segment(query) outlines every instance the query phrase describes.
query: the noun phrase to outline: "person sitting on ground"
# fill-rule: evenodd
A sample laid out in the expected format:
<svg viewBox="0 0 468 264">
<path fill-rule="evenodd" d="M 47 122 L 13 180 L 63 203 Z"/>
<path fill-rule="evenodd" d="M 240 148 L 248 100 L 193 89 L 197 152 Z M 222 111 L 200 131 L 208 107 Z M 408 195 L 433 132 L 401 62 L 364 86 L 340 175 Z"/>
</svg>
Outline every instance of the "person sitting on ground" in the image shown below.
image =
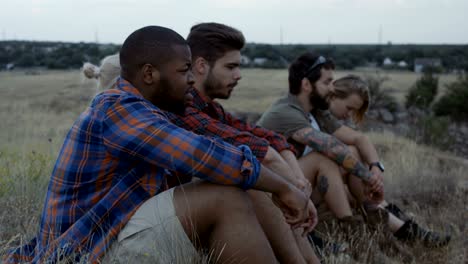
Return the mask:
<svg viewBox="0 0 468 264">
<path fill-rule="evenodd" d="M 294 60 L 289 69 L 289 95 L 278 100 L 262 115 L 257 124 L 261 126 L 283 134 L 291 143 L 295 145 L 298 153 L 299 163 L 306 177 L 311 177 L 316 184 L 318 190 L 325 198 L 331 200 L 327 204 L 338 219 L 347 219 L 353 214 L 347 198 L 343 180 L 337 164 L 355 176 L 355 181 L 366 187 L 368 201 L 370 205 L 379 204 L 383 198 L 383 182 L 379 175 L 372 172 L 354 156 L 342 142 L 313 128 L 310 113 L 313 109 L 324 109 L 328 107 L 328 100 L 331 95 L 334 70 L 334 65 L 333 61 L 307 53 Z M 311 152 L 310 148 L 317 150 Z"/>
<path fill-rule="evenodd" d="M 169 119 L 177 125 L 197 134 L 221 138 L 225 141 L 237 146 L 244 144 L 250 147 L 257 158 L 262 164 L 296 184 L 300 188 L 305 190 L 306 194 L 310 195 L 311 190 L 310 183 L 305 179 L 295 157 L 294 149 L 282 135 L 257 126 L 253 126 L 228 113 L 216 99 L 228 99 L 241 78 L 240 65 L 240 51 L 246 43 L 242 32 L 230 26 L 218 23 L 200 23 L 191 28 L 187 40 L 192 52 L 193 71 L 195 78 L 194 88 L 190 92 L 193 98 L 184 115 L 170 114 Z M 249 195 L 254 196 L 254 205 L 263 204 L 263 206 L 256 206 L 256 211 L 267 234 L 276 252 L 283 252 L 277 257 L 282 262 L 291 262 L 298 263 L 318 261 L 306 238 L 296 235 L 295 239 L 286 225 L 279 223 L 268 208 L 275 209 L 272 205 L 268 206 L 266 202 L 256 201 L 264 197 L 251 191 Z"/>
<path fill-rule="evenodd" d="M 120 51 L 121 76 L 116 83 L 116 88 L 107 90 L 97 95 L 68 132 L 52 173 L 42 214 L 38 236 L 29 243 L 7 254 L 4 263 L 32 262 L 99 262 L 103 256 L 115 256 L 119 262 L 174 262 L 163 257 L 172 249 L 181 246 L 182 259 L 187 260 L 196 247 L 209 249 L 223 263 L 240 258 L 246 263 L 276 263 L 276 258 L 252 208 L 250 200 L 243 190 L 252 188 L 271 193 L 287 222 L 294 227 L 310 225 L 311 203 L 301 190 L 260 164 L 247 145 L 236 147 L 223 141 L 194 134 L 172 124 L 166 117 L 166 111 L 184 112 L 188 89 L 194 85 L 191 69 L 191 53 L 186 41 L 177 33 L 164 27 L 148 26 L 135 31 L 125 40 Z M 179 185 L 176 176 L 199 177 L 205 180 Z M 174 237 L 177 241 L 163 242 Z"/>
<path fill-rule="evenodd" d="M 121 70 L 120 66 L 119 53 L 110 55 L 101 60 L 99 67 L 93 64 L 88 62 L 84 63 L 82 69 L 84 76 L 90 79 L 94 79 L 99 80 L 97 86 L 97 91 L 103 91 L 109 89 L 115 88 L 117 78 L 120 76 L 120 70 Z"/>
<path fill-rule="evenodd" d="M 206 85 L 206 79 L 212 80 L 209 85 L 211 91 L 224 92 L 228 95 L 228 90 L 233 88 L 240 78 L 240 50 L 244 44 L 244 38 L 241 32 L 226 25 L 215 23 L 202 23 L 193 27 L 188 38 L 188 42 L 192 47 L 192 56 L 195 62 L 193 69 L 195 77 L 195 87 L 191 92 L 191 103 L 187 104 L 187 108 L 184 115 L 167 112 L 169 119 L 179 126 L 201 135 L 217 137 L 235 145 L 247 145 L 262 164 L 292 182 L 305 191 L 307 196 L 310 196 L 310 183 L 297 181 L 297 179 L 304 178 L 295 158 L 292 146 L 287 143 L 283 136 L 259 127 L 253 127 L 235 118 L 223 110 L 221 105 L 202 95 Z M 281 213 L 267 196 L 259 192 L 249 191 L 256 213 L 265 232 L 280 262 L 307 263 L 319 263 L 306 238 L 293 233 L 284 220 Z M 83 72 L 100 73 L 96 76 L 100 87 L 105 87 L 100 81 L 113 79 L 116 73 L 111 71 L 101 72 L 98 67 L 86 62 Z M 108 64 L 118 63 L 118 57 L 110 56 L 103 59 L 101 68 L 110 68 Z M 223 114 L 217 115 L 204 105 L 210 104 Z M 199 67 L 208 75 L 200 73 Z M 283 157 L 289 160 L 290 167 Z M 94 78 L 96 75 L 87 74 Z M 204 58 L 210 58 L 210 62 Z M 227 119 L 233 121 L 227 123 Z M 178 180 L 183 180 L 181 176 Z"/>
<path fill-rule="evenodd" d="M 349 146 L 349 149 L 363 162 L 372 170 L 383 175 L 385 169 L 379 157 L 375 147 L 367 136 L 360 132 L 352 128 L 363 121 L 364 116 L 368 109 L 370 102 L 369 88 L 366 82 L 360 77 L 353 75 L 349 75 L 338 79 L 333 82 L 333 95 L 330 100 L 329 110 L 321 111 L 315 111 L 314 116 L 323 132 L 331 134 Z M 408 241 L 421 241 L 425 245 L 429 247 L 437 247 L 447 245 L 450 240 L 450 235 L 443 235 L 430 231 L 424 229 L 410 218 L 406 216 L 398 206 L 383 201 L 380 206 L 390 212 L 389 217 L 389 222 L 390 228 L 394 235 L 401 240 Z M 342 126 L 335 126 L 335 131 L 325 131 L 330 126 L 324 125 L 334 118 L 341 120 Z"/>
<path fill-rule="evenodd" d="M 386 216 L 377 206 L 383 201 L 383 180 L 380 174 L 370 171 L 367 166 L 358 160 L 345 144 L 336 138 L 320 131 L 311 113 L 315 109 L 327 109 L 329 100 L 332 95 L 332 86 L 334 71 L 334 64 L 332 60 L 309 53 L 305 53 L 292 62 L 289 68 L 289 94 L 275 102 L 261 117 L 257 123 L 261 126 L 283 134 L 296 147 L 298 154 L 298 160 L 304 175 L 310 179 L 317 191 L 312 192 L 314 203 L 318 202 L 320 197 L 313 197 L 316 193 L 320 194 L 325 200 L 327 206 L 337 219 L 346 239 L 355 241 L 354 234 L 361 231 L 365 225 L 361 215 L 354 215 L 351 204 L 347 197 L 346 184 L 351 192 L 363 206 L 368 219 L 380 219 Z M 388 229 L 381 229 L 371 223 L 371 229 L 379 231 L 379 246 L 391 249 L 384 252 L 401 254 L 410 259 L 411 255 L 387 235 Z M 340 166 L 346 171 L 346 175 L 341 175 Z M 360 241 L 356 246 L 362 247 L 365 241 Z M 331 126 L 336 125 L 330 122 L 325 125 Z M 362 250 L 354 250 L 358 252 Z"/>
</svg>

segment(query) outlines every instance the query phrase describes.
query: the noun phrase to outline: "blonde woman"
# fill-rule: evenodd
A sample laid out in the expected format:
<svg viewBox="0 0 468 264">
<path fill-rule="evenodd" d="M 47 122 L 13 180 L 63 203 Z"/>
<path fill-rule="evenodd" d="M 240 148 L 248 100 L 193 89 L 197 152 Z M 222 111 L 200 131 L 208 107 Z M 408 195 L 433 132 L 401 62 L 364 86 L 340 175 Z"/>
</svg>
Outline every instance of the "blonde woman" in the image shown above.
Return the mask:
<svg viewBox="0 0 468 264">
<path fill-rule="evenodd" d="M 87 62 L 83 65 L 82 71 L 85 77 L 89 79 L 94 79 L 98 80 L 97 91 L 101 91 L 109 89 L 114 88 L 116 83 L 117 78 L 120 76 L 120 65 L 119 54 L 114 54 L 107 56 L 101 60 L 100 66 L 97 66 L 91 63 Z"/>
<path fill-rule="evenodd" d="M 345 125 L 330 134 L 335 136 L 340 140 L 350 146 L 350 148 L 361 161 L 366 162 L 370 170 L 383 174 L 385 169 L 381 162 L 375 147 L 369 139 L 363 133 L 349 127 L 348 124 L 353 125 L 362 122 L 370 104 L 370 97 L 369 88 L 366 82 L 358 76 L 353 75 L 349 75 L 333 81 L 335 95 L 331 98 L 328 111 L 317 113 L 315 116 L 319 125 L 331 114 L 337 119 L 343 121 Z M 389 211 L 389 225 L 391 230 L 398 239 L 409 241 L 421 240 L 427 247 L 436 247 L 446 245 L 450 239 L 450 235 L 441 235 L 434 232 L 425 230 L 412 220 L 407 217 L 396 205 L 384 201 L 379 205 Z"/>
<path fill-rule="evenodd" d="M 356 124 L 358 124 L 362 122 L 370 104 L 370 98 L 369 89 L 367 83 L 357 76 L 353 75 L 349 75 L 336 80 L 333 82 L 334 88 L 334 95 L 330 103 L 329 110 L 338 120 L 349 120 Z"/>
</svg>

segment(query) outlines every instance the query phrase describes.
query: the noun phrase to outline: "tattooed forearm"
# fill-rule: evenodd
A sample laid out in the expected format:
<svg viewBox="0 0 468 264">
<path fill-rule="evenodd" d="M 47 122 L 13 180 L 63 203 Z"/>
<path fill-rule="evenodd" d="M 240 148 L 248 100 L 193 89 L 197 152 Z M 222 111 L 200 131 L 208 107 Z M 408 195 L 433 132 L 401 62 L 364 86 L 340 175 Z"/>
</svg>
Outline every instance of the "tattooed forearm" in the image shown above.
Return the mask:
<svg viewBox="0 0 468 264">
<path fill-rule="evenodd" d="M 327 134 L 311 128 L 306 129 L 302 129 L 298 131 L 293 135 L 293 139 L 303 144 L 307 145 L 316 151 L 321 153 L 333 160 L 347 171 L 352 174 L 367 181 L 372 175 L 365 165 L 358 160 L 352 153 L 346 145 L 333 136 Z"/>
</svg>

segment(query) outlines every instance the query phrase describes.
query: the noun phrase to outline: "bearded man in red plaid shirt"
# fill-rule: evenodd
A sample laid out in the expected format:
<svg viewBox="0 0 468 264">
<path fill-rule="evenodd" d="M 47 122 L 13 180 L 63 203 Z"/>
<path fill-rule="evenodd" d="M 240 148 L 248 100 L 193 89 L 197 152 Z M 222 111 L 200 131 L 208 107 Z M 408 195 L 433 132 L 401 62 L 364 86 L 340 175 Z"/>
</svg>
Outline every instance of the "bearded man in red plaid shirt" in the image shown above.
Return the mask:
<svg viewBox="0 0 468 264">
<path fill-rule="evenodd" d="M 185 40 L 175 32 L 164 27 L 148 26 L 133 32 L 124 42 L 120 52 L 121 75 L 116 84 L 116 88 L 105 91 L 95 97 L 88 108 L 79 116 L 67 135 L 52 173 L 43 210 L 38 234 L 31 242 L 10 252 L 4 259 L 4 263 L 33 262 L 90 262 L 111 261 L 141 263 L 147 262 L 172 263 L 177 259 L 190 263 L 199 248 L 207 249 L 222 263 L 239 259 L 245 263 L 276 263 L 275 255 L 258 221 L 249 198 L 243 190 L 252 188 L 271 193 L 289 225 L 312 228 L 314 208 L 303 192 L 275 173 L 261 165 L 248 146 L 243 145 L 236 147 L 221 140 L 199 136 L 172 124 L 166 116 L 169 111 L 183 114 L 188 92 L 195 82 L 191 70 L 191 52 Z M 181 176 L 201 178 L 205 180 L 179 185 Z"/>
<path fill-rule="evenodd" d="M 228 99 L 241 77 L 240 70 L 240 51 L 246 43 L 243 34 L 235 28 L 220 23 L 201 23 L 192 27 L 187 39 L 192 52 L 193 71 L 195 78 L 194 88 L 190 90 L 191 98 L 184 115 L 169 113 L 169 118 L 174 124 L 198 134 L 218 138 L 237 146 L 242 145 L 248 145 L 256 157 L 265 166 L 273 170 L 301 189 L 309 196 L 311 195 L 311 184 L 304 176 L 295 156 L 294 147 L 290 145 L 282 135 L 258 126 L 253 126 L 235 117 L 223 109 L 216 99 Z M 298 233 L 293 234 L 287 224 L 277 220 L 282 218 L 271 203 L 266 201 L 264 196 L 256 192 L 249 192 L 262 225 L 275 251 L 282 253 L 277 256 L 280 262 L 307 263 L 317 263 L 318 261 L 312 248 L 305 237 L 301 237 Z"/>
</svg>

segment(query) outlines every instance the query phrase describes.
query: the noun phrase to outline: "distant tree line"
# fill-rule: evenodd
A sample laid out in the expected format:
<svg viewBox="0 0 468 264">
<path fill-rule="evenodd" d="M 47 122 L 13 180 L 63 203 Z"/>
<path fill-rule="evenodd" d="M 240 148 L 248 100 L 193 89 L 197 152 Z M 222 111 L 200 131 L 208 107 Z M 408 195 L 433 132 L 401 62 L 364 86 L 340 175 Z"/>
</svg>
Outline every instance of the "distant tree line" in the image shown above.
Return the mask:
<svg viewBox="0 0 468 264">
<path fill-rule="evenodd" d="M 104 57 L 108 55 L 113 54 L 119 51 L 120 45 L 108 44 L 84 43 L 42 42 L 20 41 L 4 41 L 0 43 L 0 67 L 4 68 L 8 64 L 12 64 L 16 67 L 28 68 L 29 67 L 44 67 L 50 69 L 73 69 L 81 67 L 84 62 L 98 63 Z"/>
<path fill-rule="evenodd" d="M 290 62 L 304 52 L 309 51 L 329 57 L 334 59 L 338 68 L 343 69 L 351 69 L 362 66 L 381 66 L 384 59 L 388 57 L 396 62 L 403 61 L 407 62 L 407 69 L 413 69 L 414 58 L 439 58 L 442 62 L 442 68 L 447 71 L 456 70 L 468 70 L 468 45 L 394 45 L 390 44 L 382 45 L 332 45 L 328 44 L 318 45 L 300 45 L 296 44 L 278 45 L 248 43 L 241 53 L 251 60 L 246 66 L 269 68 L 286 68 Z M 0 41 L 0 66 L 3 70 L 6 65 L 11 63 L 18 67 L 43 67 L 51 69 L 65 69 L 80 68 L 85 61 L 97 63 L 105 56 L 118 52 L 120 45 L 110 44 L 47 42 L 17 41 Z M 263 63 L 253 63 L 255 58 L 261 58 Z"/>
<path fill-rule="evenodd" d="M 281 45 L 255 44 L 251 43 L 246 45 L 242 53 L 250 58 L 261 57 L 269 59 L 265 65 L 270 68 L 287 67 L 284 61 L 290 62 L 303 53 L 309 51 L 329 57 L 333 58 L 338 68 L 343 69 L 352 69 L 356 67 L 369 66 L 381 66 L 385 58 L 389 58 L 395 62 L 403 61 L 407 63 L 407 69 L 413 69 L 415 58 L 441 58 L 443 70 L 449 71 L 454 70 L 468 70 L 468 45 L 394 45 L 390 44 L 384 45 L 366 45 L 362 44 L 350 45 L 343 44 L 337 45 Z"/>
</svg>

